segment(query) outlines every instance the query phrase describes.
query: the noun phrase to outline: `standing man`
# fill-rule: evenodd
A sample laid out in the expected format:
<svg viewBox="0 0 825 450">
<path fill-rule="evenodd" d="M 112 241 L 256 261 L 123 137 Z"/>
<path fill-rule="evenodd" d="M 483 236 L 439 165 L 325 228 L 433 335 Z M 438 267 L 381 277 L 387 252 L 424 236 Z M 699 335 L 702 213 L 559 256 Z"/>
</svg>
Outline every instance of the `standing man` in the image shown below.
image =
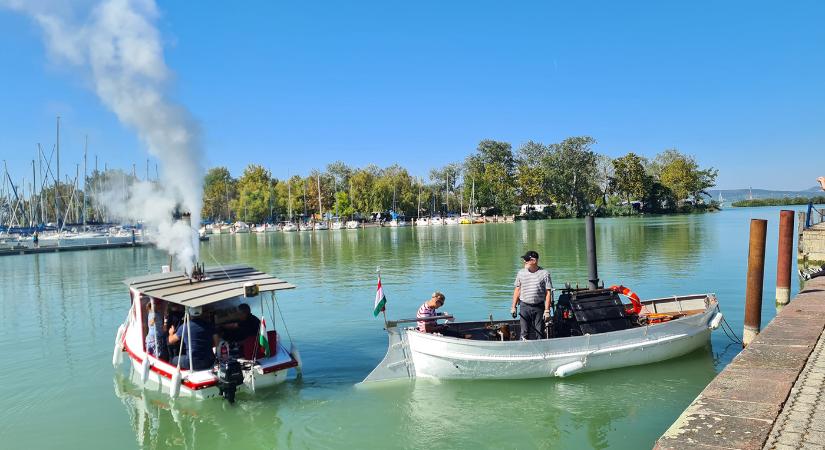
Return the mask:
<svg viewBox="0 0 825 450">
<path fill-rule="evenodd" d="M 525 253 L 522 257 L 524 268 L 518 271 L 515 281 L 511 312 L 513 319 L 517 314 L 517 304 L 521 304 L 519 316 L 522 340 L 531 340 L 544 338 L 544 323 L 550 320 L 551 309 L 553 305 L 552 283 L 549 271 L 538 266 L 539 254 L 532 250 Z"/>
</svg>

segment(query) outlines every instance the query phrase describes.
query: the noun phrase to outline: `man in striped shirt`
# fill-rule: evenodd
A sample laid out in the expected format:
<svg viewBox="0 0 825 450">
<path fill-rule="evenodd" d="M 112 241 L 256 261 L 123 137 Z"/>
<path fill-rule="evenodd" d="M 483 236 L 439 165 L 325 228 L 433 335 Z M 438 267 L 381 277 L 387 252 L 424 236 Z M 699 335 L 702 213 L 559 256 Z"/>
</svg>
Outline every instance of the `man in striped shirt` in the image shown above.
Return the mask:
<svg viewBox="0 0 825 450">
<path fill-rule="evenodd" d="M 525 340 L 540 339 L 545 337 L 545 323 L 549 322 L 553 304 L 552 283 L 549 271 L 538 266 L 538 253 L 532 250 L 527 252 L 522 257 L 524 268 L 517 273 L 511 309 L 511 314 L 514 319 L 517 314 L 516 306 L 521 305 L 518 315 L 520 319 L 521 338 Z"/>
</svg>

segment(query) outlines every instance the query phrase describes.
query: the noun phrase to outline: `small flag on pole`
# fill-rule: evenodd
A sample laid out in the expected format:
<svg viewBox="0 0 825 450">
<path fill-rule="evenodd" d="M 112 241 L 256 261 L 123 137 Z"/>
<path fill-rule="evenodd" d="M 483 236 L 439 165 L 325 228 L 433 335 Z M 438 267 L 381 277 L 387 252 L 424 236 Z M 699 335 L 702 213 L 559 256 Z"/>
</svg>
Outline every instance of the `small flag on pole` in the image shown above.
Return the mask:
<svg viewBox="0 0 825 450">
<path fill-rule="evenodd" d="M 265 318 L 262 318 L 260 322 L 259 344 L 264 350 L 265 357 L 270 357 L 270 350 L 267 335 L 266 325 Z"/>
<path fill-rule="evenodd" d="M 374 317 L 377 317 L 380 312 L 384 311 L 386 302 L 386 298 L 384 294 L 381 282 L 380 273 L 378 277 L 378 282 L 374 306 L 374 312 L 373 310 Z"/>
</svg>

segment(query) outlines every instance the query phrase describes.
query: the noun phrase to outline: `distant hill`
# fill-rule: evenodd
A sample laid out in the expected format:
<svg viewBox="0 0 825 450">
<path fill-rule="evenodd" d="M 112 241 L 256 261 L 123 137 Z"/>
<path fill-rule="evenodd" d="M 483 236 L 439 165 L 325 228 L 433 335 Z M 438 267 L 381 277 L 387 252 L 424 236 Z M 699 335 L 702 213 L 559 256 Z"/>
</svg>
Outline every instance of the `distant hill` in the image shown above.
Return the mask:
<svg viewBox="0 0 825 450">
<path fill-rule="evenodd" d="M 803 191 L 786 191 L 759 189 L 743 189 L 723 190 L 711 189 L 707 192 L 712 196 L 713 200 L 719 200 L 720 192 L 726 204 L 737 201 L 750 199 L 751 193 L 753 199 L 779 198 L 792 197 L 813 197 L 825 194 L 819 186 L 815 186 Z"/>
</svg>

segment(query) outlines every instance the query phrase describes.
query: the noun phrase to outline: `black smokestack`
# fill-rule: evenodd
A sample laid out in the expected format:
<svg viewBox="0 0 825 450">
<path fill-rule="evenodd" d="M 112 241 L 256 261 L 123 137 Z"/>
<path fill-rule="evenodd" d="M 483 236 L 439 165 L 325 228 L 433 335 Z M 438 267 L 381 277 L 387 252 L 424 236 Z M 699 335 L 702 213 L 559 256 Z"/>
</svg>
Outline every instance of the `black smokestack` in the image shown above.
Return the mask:
<svg viewBox="0 0 825 450">
<path fill-rule="evenodd" d="M 586 245 L 588 265 L 588 288 L 592 290 L 598 288 L 598 280 L 597 261 L 595 235 L 595 219 L 593 215 L 589 215 L 585 217 L 586 240 Z"/>
</svg>

